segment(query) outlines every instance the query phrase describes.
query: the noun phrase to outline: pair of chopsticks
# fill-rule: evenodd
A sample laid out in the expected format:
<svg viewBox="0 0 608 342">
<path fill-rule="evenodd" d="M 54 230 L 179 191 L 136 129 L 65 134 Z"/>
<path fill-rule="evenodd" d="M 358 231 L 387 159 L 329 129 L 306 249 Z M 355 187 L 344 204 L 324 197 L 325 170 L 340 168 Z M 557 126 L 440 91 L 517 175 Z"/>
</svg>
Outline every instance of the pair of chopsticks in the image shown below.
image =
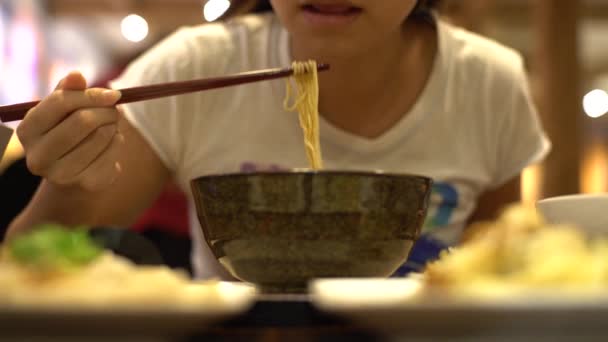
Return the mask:
<svg viewBox="0 0 608 342">
<path fill-rule="evenodd" d="M 293 73 L 293 68 L 276 68 L 242 73 L 220 77 L 174 82 L 119 89 L 122 95 L 117 104 L 129 103 L 183 94 L 213 89 L 280 78 L 291 76 Z M 0 106 L 0 121 L 7 122 L 22 120 L 30 109 L 36 106 L 40 101 L 28 102 L 4 106 Z M 329 69 L 329 65 L 325 64 L 317 64 L 317 71 L 324 71 Z"/>
</svg>

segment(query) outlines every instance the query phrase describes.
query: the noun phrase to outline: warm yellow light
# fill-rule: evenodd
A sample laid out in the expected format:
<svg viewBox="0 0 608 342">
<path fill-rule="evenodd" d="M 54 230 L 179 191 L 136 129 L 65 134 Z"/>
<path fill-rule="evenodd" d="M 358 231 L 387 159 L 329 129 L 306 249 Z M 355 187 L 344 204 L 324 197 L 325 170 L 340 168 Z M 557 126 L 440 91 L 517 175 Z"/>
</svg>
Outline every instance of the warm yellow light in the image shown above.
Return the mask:
<svg viewBox="0 0 608 342">
<path fill-rule="evenodd" d="M 522 172 L 521 181 L 521 192 L 522 202 L 526 204 L 534 204 L 540 197 L 540 188 L 542 183 L 541 179 L 542 175 L 542 165 L 534 165 L 529 167 L 528 167 Z"/>
<path fill-rule="evenodd" d="M 19 159 L 24 157 L 24 151 L 22 146 L 16 134 L 14 132 L 4 153 L 0 160 L 0 175 L 12 164 Z"/>
<path fill-rule="evenodd" d="M 585 152 L 582 166 L 581 179 L 581 189 L 583 193 L 602 193 L 608 191 L 608 158 L 606 149 L 601 141 L 597 141 L 589 145 L 589 149 Z"/>
</svg>

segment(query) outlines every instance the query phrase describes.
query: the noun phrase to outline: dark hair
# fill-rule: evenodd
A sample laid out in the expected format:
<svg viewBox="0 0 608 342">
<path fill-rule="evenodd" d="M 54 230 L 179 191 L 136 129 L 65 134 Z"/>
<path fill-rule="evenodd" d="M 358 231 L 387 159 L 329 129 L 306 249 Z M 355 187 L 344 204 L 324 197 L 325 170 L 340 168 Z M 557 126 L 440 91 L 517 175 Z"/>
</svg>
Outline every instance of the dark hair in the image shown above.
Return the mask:
<svg viewBox="0 0 608 342">
<path fill-rule="evenodd" d="M 228 18 L 237 15 L 251 12 L 256 13 L 272 11 L 272 8 L 269 0 L 233 0 L 230 9 L 224 14 L 223 18 Z M 410 16 L 413 19 L 420 19 L 433 21 L 432 11 L 437 7 L 442 0 L 418 0 L 415 7 Z"/>
</svg>

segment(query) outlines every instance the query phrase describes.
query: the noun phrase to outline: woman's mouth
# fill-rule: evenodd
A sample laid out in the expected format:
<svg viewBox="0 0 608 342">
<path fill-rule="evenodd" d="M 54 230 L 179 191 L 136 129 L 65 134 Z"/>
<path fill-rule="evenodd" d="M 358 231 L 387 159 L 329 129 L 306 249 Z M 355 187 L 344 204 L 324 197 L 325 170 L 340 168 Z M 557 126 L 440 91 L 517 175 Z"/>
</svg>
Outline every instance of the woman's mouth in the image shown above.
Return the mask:
<svg viewBox="0 0 608 342">
<path fill-rule="evenodd" d="M 346 4 L 339 4 L 306 4 L 301 7 L 305 17 L 310 23 L 318 25 L 341 25 L 349 23 L 357 17 L 362 12 L 361 8 L 356 7 Z"/>
</svg>

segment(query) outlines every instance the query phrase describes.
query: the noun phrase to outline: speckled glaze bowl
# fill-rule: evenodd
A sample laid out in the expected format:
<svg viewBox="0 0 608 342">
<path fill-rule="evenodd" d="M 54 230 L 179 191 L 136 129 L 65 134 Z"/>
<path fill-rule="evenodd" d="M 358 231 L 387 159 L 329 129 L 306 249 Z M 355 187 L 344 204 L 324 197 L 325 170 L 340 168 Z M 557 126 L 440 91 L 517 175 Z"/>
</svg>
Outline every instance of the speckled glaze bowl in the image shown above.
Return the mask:
<svg viewBox="0 0 608 342">
<path fill-rule="evenodd" d="M 191 181 L 198 215 L 206 241 L 217 258 L 236 278 L 259 285 L 262 291 L 269 293 L 305 292 L 308 281 L 313 278 L 330 277 L 382 277 L 391 275 L 407 258 L 414 241 L 418 238 L 426 215 L 432 180 L 427 177 L 366 172 L 295 171 L 291 172 L 251 173 L 204 176 Z"/>
</svg>

